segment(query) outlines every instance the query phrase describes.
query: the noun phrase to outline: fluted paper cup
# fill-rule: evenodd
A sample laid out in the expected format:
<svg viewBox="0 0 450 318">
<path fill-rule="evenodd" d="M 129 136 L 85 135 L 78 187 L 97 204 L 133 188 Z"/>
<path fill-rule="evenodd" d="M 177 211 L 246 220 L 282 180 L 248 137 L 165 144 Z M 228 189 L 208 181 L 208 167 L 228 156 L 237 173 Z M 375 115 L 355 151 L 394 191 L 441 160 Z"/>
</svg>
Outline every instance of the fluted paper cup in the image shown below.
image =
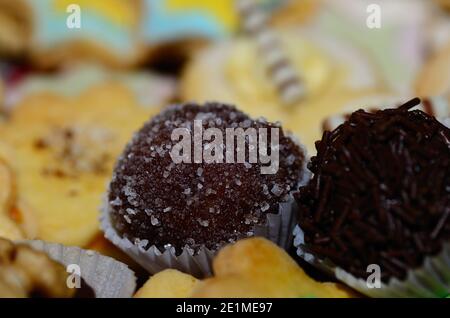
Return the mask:
<svg viewBox="0 0 450 318">
<path fill-rule="evenodd" d="M 136 288 L 136 278 L 133 271 L 128 268 L 128 266 L 110 257 L 104 256 L 94 251 L 82 249 L 78 247 L 68 247 L 61 244 L 49 243 L 37 240 L 31 241 L 21 241 L 35 249 L 46 253 L 51 258 L 57 262 L 67 267 L 72 264 L 78 265 L 81 271 L 80 275 L 87 285 L 93 289 L 96 298 L 128 298 L 132 296 Z"/>
</svg>

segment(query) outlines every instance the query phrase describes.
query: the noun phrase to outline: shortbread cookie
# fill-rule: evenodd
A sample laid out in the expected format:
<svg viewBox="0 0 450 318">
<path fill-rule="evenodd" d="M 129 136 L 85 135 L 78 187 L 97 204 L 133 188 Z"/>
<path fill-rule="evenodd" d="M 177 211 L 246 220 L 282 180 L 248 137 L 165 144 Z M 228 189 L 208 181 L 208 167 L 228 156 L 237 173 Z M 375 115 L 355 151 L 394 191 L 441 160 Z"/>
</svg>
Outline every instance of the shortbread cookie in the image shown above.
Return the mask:
<svg viewBox="0 0 450 318">
<path fill-rule="evenodd" d="M 0 127 L 0 138 L 14 149 L 16 155 L 14 161 L 17 173 L 18 193 L 36 214 L 38 222 L 38 237 L 47 241 L 63 243 L 69 245 L 86 246 L 98 232 L 98 207 L 114 162 L 124 145 L 131 135 L 152 113 L 152 109 L 145 109 L 137 105 L 131 93 L 120 85 L 110 85 L 92 88 L 78 97 L 70 99 L 52 94 L 33 95 L 14 108 L 6 125 Z"/>
</svg>

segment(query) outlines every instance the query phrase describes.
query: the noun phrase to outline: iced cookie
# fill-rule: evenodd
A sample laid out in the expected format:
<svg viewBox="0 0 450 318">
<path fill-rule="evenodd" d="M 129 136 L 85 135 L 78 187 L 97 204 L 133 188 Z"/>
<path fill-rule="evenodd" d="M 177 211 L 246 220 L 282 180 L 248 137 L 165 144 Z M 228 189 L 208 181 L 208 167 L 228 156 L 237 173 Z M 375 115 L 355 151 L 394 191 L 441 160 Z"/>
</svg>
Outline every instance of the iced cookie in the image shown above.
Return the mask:
<svg viewBox="0 0 450 318">
<path fill-rule="evenodd" d="M 95 60 L 106 65 L 119 67 L 136 64 L 141 58 L 144 52 L 141 48 L 137 36 L 140 18 L 139 13 L 139 1 L 102 0 L 91 2 L 93 1 L 80 0 L 76 2 L 65 0 L 44 0 L 40 1 L 22 0 L 12 2 L 1 0 L 0 5 L 0 23 L 2 15 L 8 29 L 1 28 L 0 40 L 4 39 L 10 50 L 20 51 L 30 56 L 34 64 L 40 67 L 47 68 L 68 64 L 84 59 Z"/>
<path fill-rule="evenodd" d="M 148 0 L 142 0 L 142 24 L 140 30 L 140 35 L 144 43 L 150 45 L 194 39 L 218 40 L 226 38 L 238 32 L 240 27 L 239 16 L 236 7 L 238 1 L 222 0 L 209 1 L 199 0 L 162 0 L 158 1 Z M 277 12 L 284 8 L 288 1 L 268 0 L 255 0 L 255 4 L 260 5 L 265 12 Z M 282 17 L 280 12 L 279 20 Z M 307 12 L 302 14 L 306 16 Z"/>
<path fill-rule="evenodd" d="M 268 297 L 308 297 L 343 298 L 354 297 L 354 294 L 341 285 L 333 283 L 319 283 L 308 276 L 285 251 L 269 241 L 262 238 L 252 238 L 239 241 L 222 249 L 213 262 L 214 277 L 200 282 L 196 286 L 191 296 L 196 297 L 249 297 L 253 298 Z"/>
<path fill-rule="evenodd" d="M 49 241 L 81 246 L 88 244 L 98 232 L 98 208 L 106 182 L 110 175 L 115 158 L 131 135 L 151 113 L 152 109 L 145 109 L 136 105 L 136 101 L 130 92 L 119 85 L 104 87 L 95 87 L 81 95 L 72 99 L 50 94 L 33 95 L 14 108 L 7 123 L 0 128 L 0 138 L 14 150 L 15 154 L 14 162 L 17 173 L 17 191 L 36 214 L 38 222 L 38 237 Z"/>
<path fill-rule="evenodd" d="M 151 64 L 170 72 L 179 72 L 187 61 L 197 52 L 210 43 L 223 40 L 232 37 L 241 31 L 240 25 L 239 14 L 237 7 L 240 0 L 217 0 L 213 1 L 195 0 L 162 0 L 158 1 L 148 0 L 143 0 L 141 5 L 142 19 L 139 32 L 139 36 L 148 53 L 147 58 Z M 277 14 L 286 5 L 287 1 L 271 0 L 257 0 L 253 1 L 265 12 Z M 302 16 L 310 16 L 309 10 Z M 285 14 L 279 13 L 278 20 Z"/>
<path fill-rule="evenodd" d="M 256 43 L 247 39 L 239 39 L 218 44 L 199 53 L 187 67 L 181 83 L 182 98 L 186 100 L 220 100 L 240 105 L 243 110 L 254 116 L 264 116 L 271 120 L 280 120 L 286 128 L 298 134 L 303 143 L 307 145 L 309 150 L 313 150 L 314 141 L 320 137 L 320 125 L 323 118 L 338 111 L 348 100 L 375 91 L 377 84 L 374 71 L 368 60 L 359 51 L 322 37 L 304 33 L 300 35 L 298 30 L 281 32 L 281 39 L 287 54 L 298 73 L 301 77 L 306 88 L 306 97 L 297 104 L 287 107 L 281 101 L 273 85 L 272 79 L 267 76 L 267 69 L 260 58 Z"/>
<path fill-rule="evenodd" d="M 59 95 L 71 98 L 78 96 L 94 86 L 122 85 L 133 93 L 139 104 L 145 107 L 152 107 L 167 104 L 175 98 L 177 91 L 177 82 L 173 77 L 159 75 L 148 71 L 130 71 L 108 70 L 98 65 L 87 64 L 65 69 L 55 74 L 25 74 L 17 79 L 10 79 L 8 85 L 4 100 L 4 105 L 5 109 L 9 109 L 29 96 L 35 94 L 46 93 Z M 12 66 L 10 70 L 6 70 L 7 78 L 14 78 L 14 72 L 20 73 L 21 69 L 15 70 Z"/>
</svg>

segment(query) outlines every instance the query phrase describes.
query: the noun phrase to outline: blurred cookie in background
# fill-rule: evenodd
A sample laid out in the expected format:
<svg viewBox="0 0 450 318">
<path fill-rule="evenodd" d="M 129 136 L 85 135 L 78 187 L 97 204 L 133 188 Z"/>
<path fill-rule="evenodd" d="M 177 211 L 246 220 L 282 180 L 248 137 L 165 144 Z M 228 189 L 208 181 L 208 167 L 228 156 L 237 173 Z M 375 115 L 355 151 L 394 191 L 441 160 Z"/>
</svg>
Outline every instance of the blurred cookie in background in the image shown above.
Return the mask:
<svg viewBox="0 0 450 318">
<path fill-rule="evenodd" d="M 450 1 L 448 0 L 434 0 L 434 2 L 435 2 L 439 5 L 446 10 L 450 11 Z"/>
<path fill-rule="evenodd" d="M 263 54 L 254 39 L 244 37 L 216 44 L 198 53 L 187 66 L 181 80 L 180 87 L 182 100 L 193 100 L 201 101 L 218 100 L 239 105 L 246 112 L 253 116 L 262 116 L 274 121 L 279 120 L 289 129 L 298 134 L 302 141 L 310 149 L 314 149 L 313 144 L 320 136 L 320 124 L 323 118 L 337 111 L 350 99 L 380 90 L 382 86 L 379 80 L 373 63 L 360 50 L 311 31 L 294 28 L 276 32 L 280 40 L 281 48 L 293 66 L 291 70 L 300 77 L 305 88 L 305 97 L 292 105 L 285 105 L 274 84 L 278 79 L 271 76 L 265 60 L 261 57 Z"/>
<path fill-rule="evenodd" d="M 233 1 L 227 0 L 206 1 L 198 0 L 162 0 L 158 1 L 150 0 L 142 0 L 142 17 L 140 31 L 140 36 L 143 42 L 148 46 L 157 44 L 173 42 L 185 39 L 202 39 L 213 40 L 225 38 L 236 32 L 238 22 Z"/>
<path fill-rule="evenodd" d="M 331 115 L 323 120 L 322 125 L 322 132 L 328 131 L 332 131 L 349 119 L 351 114 L 357 110 L 362 109 L 370 113 L 389 108 L 400 106 L 411 98 L 407 96 L 389 95 L 369 95 L 358 99 L 353 100 L 346 105 L 342 110 L 342 112 Z M 420 110 L 430 115 L 435 117 L 440 121 L 445 124 L 450 116 L 450 100 L 444 96 L 440 95 L 434 96 L 423 96 L 420 103 L 411 109 L 416 110 Z"/>
<path fill-rule="evenodd" d="M 141 5 L 142 9 L 142 17 L 139 32 L 140 40 L 147 49 L 146 61 L 150 66 L 164 72 L 178 75 L 186 62 L 197 52 L 210 44 L 234 37 L 241 32 L 239 12 L 237 8 L 241 0 L 218 0 L 214 1 L 194 0 L 162 0 L 158 1 L 148 0 L 143 0 Z M 269 23 L 276 25 L 302 24 L 315 13 L 316 6 L 311 0 L 303 1 L 277 0 L 253 0 L 266 13 L 273 17 Z"/>
<path fill-rule="evenodd" d="M 386 90 L 393 94 L 410 95 L 414 93 L 414 80 L 428 57 L 429 51 L 433 49 L 431 41 L 434 41 L 434 29 L 435 25 L 446 19 L 435 12 L 436 8 L 432 1 L 412 0 L 380 0 L 375 2 L 370 0 L 355 1 L 351 0 L 319 0 L 324 4 L 311 25 L 320 32 L 328 35 L 339 41 L 350 43 L 363 49 L 366 53 L 376 64 L 379 72 L 386 86 Z M 368 25 L 368 19 L 374 12 L 374 3 L 379 10 L 380 16 L 380 28 Z"/>
<path fill-rule="evenodd" d="M 158 108 L 146 108 L 139 106 L 133 93 L 118 83 L 104 83 L 90 88 L 78 96 L 68 98 L 57 94 L 46 92 L 31 95 L 24 99 L 10 111 L 8 122 L 0 127 L 0 140 L 12 149 L 14 166 L 16 172 L 17 192 L 35 213 L 38 226 L 37 238 L 69 245 L 87 246 L 99 232 L 98 215 L 98 206 L 107 181 L 110 177 L 113 165 L 117 156 L 134 131 Z"/>
<path fill-rule="evenodd" d="M 81 0 L 74 3 L 69 0 L 20 0 L 14 1 L 0 0 L 0 54 L 7 57 L 20 58 L 31 61 L 32 65 L 42 69 L 51 69 L 81 61 L 95 62 L 109 67 L 120 68 L 142 65 L 148 62 L 155 64 L 161 59 L 161 52 L 166 52 L 173 57 L 184 59 L 190 55 L 192 51 L 201 48 L 204 44 L 230 37 L 239 32 L 238 15 L 235 6 L 236 2 L 228 0 L 207 1 L 199 0 L 132 0 L 128 1 L 116 0 L 101 0 L 95 1 Z M 284 21 L 287 17 L 284 8 L 289 1 L 265 0 L 256 0 L 266 10 L 270 12 L 281 10 L 277 15 L 277 21 Z M 302 6 L 295 5 L 296 11 L 302 10 L 301 17 L 302 21 L 312 13 L 310 1 Z"/>
<path fill-rule="evenodd" d="M 0 142 L 0 237 L 2 237 L 14 240 L 21 239 L 33 239 L 37 237 L 37 221 L 34 212 L 18 193 L 17 188 L 17 177 L 13 160 L 12 149 L 2 142 Z"/>
<path fill-rule="evenodd" d="M 4 105 L 7 110 L 28 96 L 38 93 L 39 94 L 44 92 L 69 97 L 75 97 L 92 87 L 98 85 L 106 85 L 115 83 L 125 87 L 136 97 L 138 103 L 144 107 L 153 107 L 163 105 L 171 102 L 178 96 L 178 87 L 177 80 L 172 77 L 159 75 L 153 72 L 144 70 L 140 71 L 131 71 L 109 70 L 95 64 L 77 64 L 62 70 L 56 73 L 35 73 L 27 71 L 21 71 L 19 66 L 11 66 L 5 73 L 7 91 L 4 97 Z"/>
<path fill-rule="evenodd" d="M 23 55 L 29 46 L 32 32 L 32 25 L 31 12 L 26 4 L 21 1 L 16 1 L 0 0 L 0 56 L 17 57 Z"/>
<path fill-rule="evenodd" d="M 87 1 L 81 0 L 74 3 L 68 0 L 44 0 L 40 1 L 26 0 L 11 1 L 3 0 L 0 3 L 0 21 L 4 21 L 5 26 L 0 33 L 0 40 L 6 43 L 5 50 L 15 55 L 23 55 L 30 58 L 34 65 L 43 68 L 52 68 L 82 60 L 88 60 L 95 61 L 108 66 L 119 67 L 131 66 L 137 63 L 144 52 L 139 46 L 136 36 L 136 31 L 139 26 L 139 0 L 128 1 L 112 0 Z"/>
<path fill-rule="evenodd" d="M 280 5 L 274 10 L 270 18 L 269 23 L 274 26 L 279 27 L 283 27 L 296 26 L 310 22 L 313 18 L 319 11 L 321 6 L 321 2 L 316 0 L 305 0 L 301 1 L 295 0 L 283 0 L 285 1 L 280 1 Z"/>
</svg>

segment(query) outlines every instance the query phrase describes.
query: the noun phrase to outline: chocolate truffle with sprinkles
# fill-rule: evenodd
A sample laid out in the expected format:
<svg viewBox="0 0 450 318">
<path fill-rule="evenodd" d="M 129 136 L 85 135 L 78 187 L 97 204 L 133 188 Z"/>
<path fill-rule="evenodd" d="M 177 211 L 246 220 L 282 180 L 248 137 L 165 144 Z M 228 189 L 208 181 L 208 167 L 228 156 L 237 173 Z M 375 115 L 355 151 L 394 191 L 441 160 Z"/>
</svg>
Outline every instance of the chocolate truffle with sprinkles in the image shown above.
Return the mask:
<svg viewBox="0 0 450 318">
<path fill-rule="evenodd" d="M 358 278 L 366 279 L 371 273 L 366 271 L 369 264 L 378 264 L 381 269 L 381 280 L 387 284 L 394 277 L 400 280 L 406 279 L 408 271 L 423 267 L 424 258 L 436 256 L 450 239 L 450 130 L 431 116 L 419 110 L 410 111 L 420 100 L 414 99 L 396 109 L 389 109 L 370 113 L 360 110 L 353 113 L 348 120 L 332 131 L 324 132 L 322 139 L 316 143 L 317 155 L 310 160 L 309 168 L 313 173 L 313 177 L 307 185 L 301 188 L 296 196 L 299 207 L 299 225 L 304 234 L 304 244 L 302 249 L 322 261 L 328 261 Z"/>
<path fill-rule="evenodd" d="M 203 105 L 189 104 L 171 106 L 145 124 L 134 136 L 117 162 L 109 188 L 108 197 L 108 207 L 111 223 L 118 235 L 146 249 L 154 245 L 161 251 L 171 248 L 179 256 L 186 248 L 192 256 L 204 247 L 214 251 L 226 244 L 245 237 L 253 236 L 255 226 L 265 224 L 268 213 L 278 213 L 279 204 L 288 200 L 291 191 L 297 189 L 306 169 L 304 152 L 292 138 L 284 133 L 279 124 L 270 123 L 262 119 L 253 120 L 232 106 L 215 103 L 207 103 Z M 233 148 L 227 148 L 226 133 L 228 128 L 246 130 L 253 127 L 257 131 L 262 128 L 267 130 L 267 147 L 270 151 L 272 129 L 279 131 L 279 167 L 275 174 L 261 174 L 262 165 L 258 157 L 257 163 L 249 163 L 250 138 L 245 138 L 245 163 L 227 163 L 225 159 L 228 149 L 237 156 Z M 203 133 L 210 127 L 223 134 L 223 142 L 219 144 L 223 150 L 223 161 L 209 162 L 195 159 L 195 121 L 201 120 Z M 192 145 L 191 162 L 175 163 L 170 153 L 180 140 L 173 141 L 172 134 L 176 128 L 185 128 L 193 137 L 189 144 Z M 203 136 L 202 149 L 207 149 L 213 138 Z"/>
</svg>

